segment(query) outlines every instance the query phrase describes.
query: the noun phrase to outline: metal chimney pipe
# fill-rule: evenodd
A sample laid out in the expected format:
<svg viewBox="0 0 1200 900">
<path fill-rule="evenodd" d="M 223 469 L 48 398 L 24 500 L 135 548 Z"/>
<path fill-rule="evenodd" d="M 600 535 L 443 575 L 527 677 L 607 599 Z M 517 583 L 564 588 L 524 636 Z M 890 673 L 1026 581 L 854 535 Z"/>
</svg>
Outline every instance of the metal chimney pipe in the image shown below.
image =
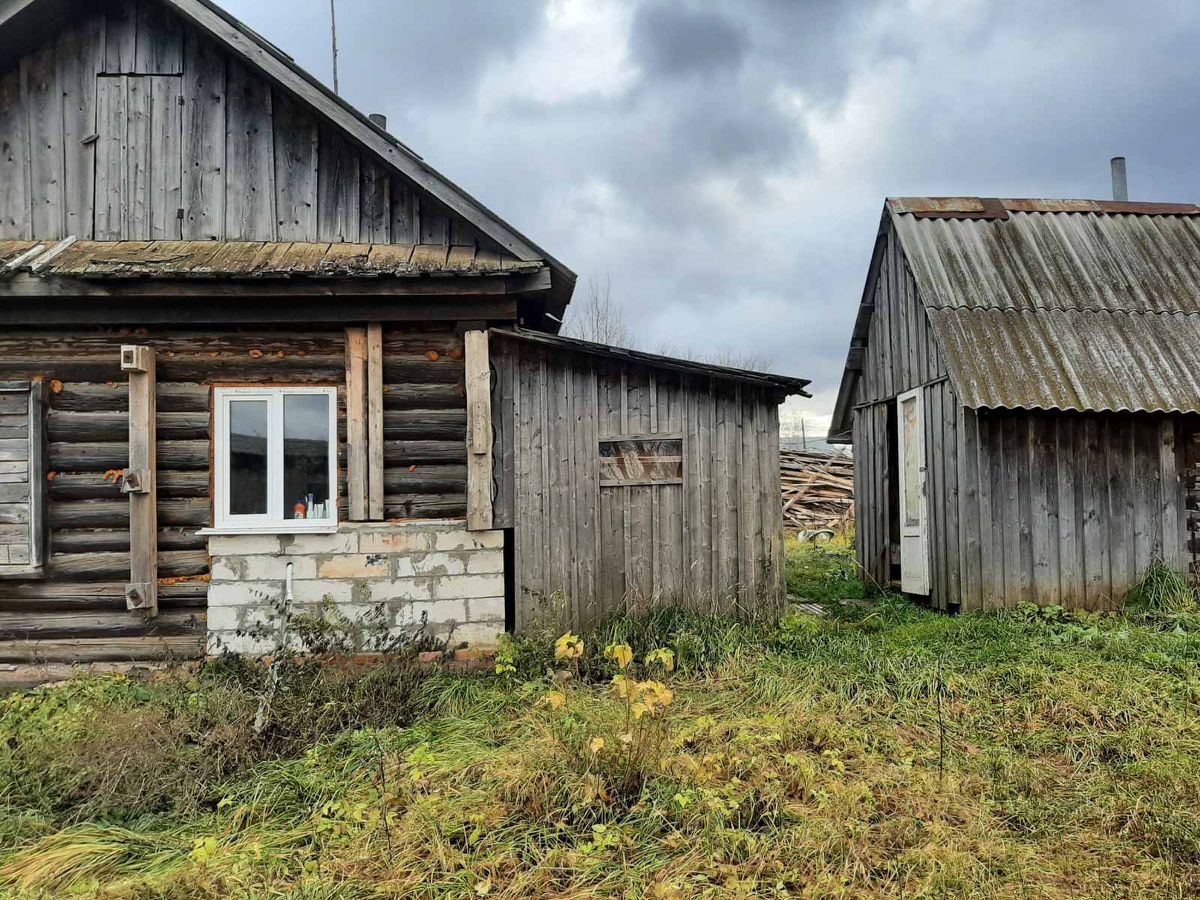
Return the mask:
<svg viewBox="0 0 1200 900">
<path fill-rule="evenodd" d="M 1114 201 L 1128 201 L 1128 190 L 1126 166 L 1126 158 L 1121 156 L 1111 158 L 1112 195 Z"/>
<path fill-rule="evenodd" d="M 368 117 L 373 124 L 384 130 L 387 130 L 387 118 L 385 115 L 377 113 L 372 113 Z"/>
</svg>

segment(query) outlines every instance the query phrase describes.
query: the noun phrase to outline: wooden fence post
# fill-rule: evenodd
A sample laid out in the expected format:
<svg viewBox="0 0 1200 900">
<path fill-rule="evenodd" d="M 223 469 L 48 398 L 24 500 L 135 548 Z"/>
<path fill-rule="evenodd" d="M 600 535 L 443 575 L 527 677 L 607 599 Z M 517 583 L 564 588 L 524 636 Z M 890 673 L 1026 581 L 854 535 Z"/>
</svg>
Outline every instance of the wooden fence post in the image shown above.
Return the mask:
<svg viewBox="0 0 1200 900">
<path fill-rule="evenodd" d="M 493 526 L 493 475 L 491 401 L 491 376 L 487 330 L 474 330 L 465 332 L 465 381 L 468 418 L 467 427 L 467 530 L 490 530 Z"/>
<path fill-rule="evenodd" d="M 157 616 L 156 402 L 156 361 L 154 352 L 150 347 L 138 345 L 124 345 L 121 352 L 121 369 L 129 374 L 129 465 L 122 479 L 121 490 L 130 496 L 130 557 L 131 579 L 125 590 L 127 606 L 130 610 L 141 610 L 149 617 Z"/>
</svg>

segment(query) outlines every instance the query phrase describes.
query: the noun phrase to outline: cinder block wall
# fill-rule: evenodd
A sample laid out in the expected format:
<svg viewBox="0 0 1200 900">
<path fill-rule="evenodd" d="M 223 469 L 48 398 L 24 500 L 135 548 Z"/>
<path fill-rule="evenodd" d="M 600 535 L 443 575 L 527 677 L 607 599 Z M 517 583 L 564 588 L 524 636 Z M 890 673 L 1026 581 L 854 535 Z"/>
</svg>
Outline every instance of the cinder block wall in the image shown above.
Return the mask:
<svg viewBox="0 0 1200 900">
<path fill-rule="evenodd" d="M 468 532 L 461 521 L 390 524 L 342 524 L 336 534 L 212 536 L 209 540 L 212 579 L 208 593 L 208 653 L 228 652 L 259 655 L 278 649 L 280 616 L 289 562 L 292 566 L 293 612 L 320 614 L 327 597 L 347 620 L 362 621 L 382 606 L 384 623 L 392 636 L 412 632 L 424 621 L 426 633 L 457 646 L 464 642 L 477 647 L 493 646 L 505 627 L 503 531 Z M 258 637 L 244 633 L 262 623 L 271 633 Z"/>
</svg>

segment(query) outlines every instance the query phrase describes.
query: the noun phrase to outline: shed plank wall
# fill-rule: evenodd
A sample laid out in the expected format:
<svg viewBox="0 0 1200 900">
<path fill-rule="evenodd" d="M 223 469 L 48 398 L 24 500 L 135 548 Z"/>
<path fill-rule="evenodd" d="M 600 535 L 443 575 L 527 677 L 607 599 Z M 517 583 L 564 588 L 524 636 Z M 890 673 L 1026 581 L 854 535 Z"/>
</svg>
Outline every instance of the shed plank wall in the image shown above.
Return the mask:
<svg viewBox="0 0 1200 900">
<path fill-rule="evenodd" d="M 0 580 L 0 661 L 28 661 L 31 653 L 72 658 L 132 658 L 201 652 L 208 568 L 205 538 L 196 531 L 211 524 L 210 465 L 211 386 L 215 384 L 319 384 L 339 387 L 340 517 L 347 517 L 344 460 L 345 420 L 343 329 L 274 331 L 247 330 L 43 332 L 12 330 L 0 338 L 0 380 L 43 378 L 48 382 L 49 548 L 45 578 L 26 581 Z M 384 332 L 385 515 L 390 518 L 462 516 L 465 512 L 465 406 L 461 339 L 452 322 Z M 160 617 L 149 621 L 125 609 L 123 590 L 129 578 L 129 502 L 119 489 L 119 472 L 128 465 L 128 378 L 120 369 L 120 346 L 125 343 L 145 344 L 156 350 Z"/>
<path fill-rule="evenodd" d="M 53 41 L 34 49 L 9 71 L 0 72 L 0 239 L 130 239 L 356 241 L 407 243 L 417 240 L 500 249 L 468 223 L 456 218 L 405 178 L 385 173 L 375 158 L 264 79 L 223 53 L 206 37 L 152 0 L 120 0 L 69 24 Z"/>
<path fill-rule="evenodd" d="M 1179 418 L 1165 415 L 1095 414 L 1004 411 L 963 412 L 962 440 L 957 456 L 960 472 L 958 554 L 964 608 L 1009 608 L 1023 601 L 1101 610 L 1116 609 L 1155 557 L 1179 571 L 1185 571 L 1186 523 L 1177 451 L 1180 425 Z"/>
<path fill-rule="evenodd" d="M 778 454 L 778 399 L 766 390 L 536 346 L 496 336 L 491 349 L 498 373 L 494 390 L 496 522 L 515 531 L 516 627 L 583 627 L 617 611 L 643 609 L 662 604 L 678 604 L 701 611 L 769 615 L 781 609 L 783 563 Z M 681 484 L 600 487 L 598 441 L 625 434 L 683 435 L 685 473 Z"/>
</svg>

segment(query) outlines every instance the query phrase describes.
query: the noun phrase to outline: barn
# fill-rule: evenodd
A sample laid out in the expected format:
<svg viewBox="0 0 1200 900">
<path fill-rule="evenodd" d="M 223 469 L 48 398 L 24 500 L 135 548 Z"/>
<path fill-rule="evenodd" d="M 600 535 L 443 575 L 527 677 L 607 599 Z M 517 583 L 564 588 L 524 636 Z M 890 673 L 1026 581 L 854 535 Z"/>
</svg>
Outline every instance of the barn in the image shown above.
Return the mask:
<svg viewBox="0 0 1200 900">
<path fill-rule="evenodd" d="M 144 660 L 222 652 L 267 653 L 277 644 L 281 608 L 379 623 L 390 634 L 424 634 L 456 644 L 490 644 L 501 631 L 545 620 L 575 628 L 638 604 L 680 602 L 720 610 L 775 611 L 782 601 L 777 404 L 808 382 L 624 351 L 556 336 L 577 280 L 573 272 L 388 134 L 383 117 L 362 115 L 296 66 L 290 57 L 207 0 L 13 0 L 0 10 L 0 664 Z"/>
<path fill-rule="evenodd" d="M 967 198 L 892 198 L 885 203 L 831 426 L 830 441 L 854 445 L 858 560 L 870 580 L 895 586 L 942 609 L 1006 608 L 1025 601 L 1094 610 L 1115 609 L 1155 559 L 1194 576 L 1200 544 L 1191 536 L 1200 519 L 1200 281 L 1200 206 L 1116 201 Z"/>
</svg>

